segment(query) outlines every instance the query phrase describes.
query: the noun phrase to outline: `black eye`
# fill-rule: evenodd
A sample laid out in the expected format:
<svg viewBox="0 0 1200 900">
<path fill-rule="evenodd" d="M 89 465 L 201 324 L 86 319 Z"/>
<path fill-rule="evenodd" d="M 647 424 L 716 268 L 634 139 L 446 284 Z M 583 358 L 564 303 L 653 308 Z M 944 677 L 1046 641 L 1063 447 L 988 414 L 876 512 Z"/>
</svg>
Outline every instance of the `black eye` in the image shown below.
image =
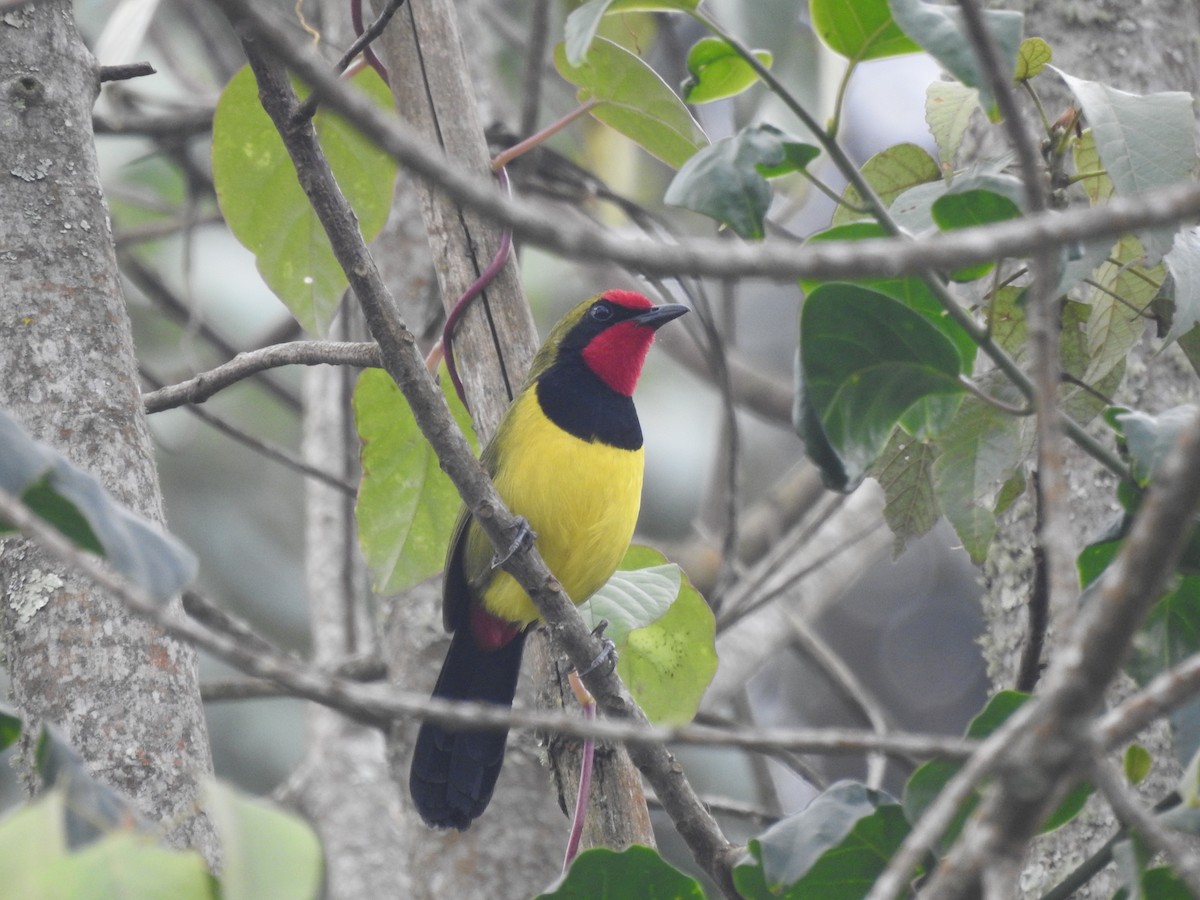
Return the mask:
<svg viewBox="0 0 1200 900">
<path fill-rule="evenodd" d="M 595 304 L 590 308 L 589 313 L 593 320 L 599 322 L 604 322 L 610 320 L 613 315 L 612 307 L 603 301 Z"/>
</svg>

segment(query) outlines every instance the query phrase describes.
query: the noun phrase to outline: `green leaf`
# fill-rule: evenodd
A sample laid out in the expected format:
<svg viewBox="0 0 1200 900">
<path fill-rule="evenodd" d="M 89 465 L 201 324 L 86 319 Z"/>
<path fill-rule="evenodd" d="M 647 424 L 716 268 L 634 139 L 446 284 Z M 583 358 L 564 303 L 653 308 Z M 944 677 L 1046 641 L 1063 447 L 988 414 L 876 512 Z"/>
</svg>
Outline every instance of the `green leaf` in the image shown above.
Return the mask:
<svg viewBox="0 0 1200 900">
<path fill-rule="evenodd" d="M 4 888 L 5 895 L 15 898 L 39 898 L 41 873 L 61 864 L 66 855 L 66 839 L 63 825 L 66 799 L 61 791 L 51 791 L 10 812 L 0 820 L 0 883 Z"/>
<path fill-rule="evenodd" d="M 1107 259 L 1091 274 L 1089 290 L 1085 297 L 1092 309 L 1086 328 L 1088 363 L 1084 371 L 1071 373 L 1086 383 L 1093 384 L 1100 382 L 1118 365 L 1123 366 L 1131 349 L 1141 338 L 1145 330 L 1145 320 L 1140 313 L 1148 308 L 1164 275 L 1162 264 L 1149 269 L 1136 263 L 1145 256 L 1141 242 L 1131 235 L 1124 235 L 1109 251 Z"/>
<path fill-rule="evenodd" d="M 1179 579 L 1178 585 L 1157 602 L 1143 624 L 1133 645 L 1133 651 L 1125 669 L 1137 683 L 1143 686 L 1158 675 L 1176 665 L 1200 650 L 1200 576 L 1186 576 Z"/>
<path fill-rule="evenodd" d="M 684 724 L 694 717 L 702 697 L 716 670 L 715 619 L 703 597 L 691 586 L 681 569 L 651 548 L 633 545 L 608 583 L 581 607 L 581 613 L 596 625 L 602 617 L 611 623 L 606 636 L 613 640 L 618 652 L 617 672 L 652 722 L 663 724 Z"/>
<path fill-rule="evenodd" d="M 0 704 L 0 752 L 6 750 L 16 742 L 22 731 L 23 723 L 22 719 L 15 710 L 5 704 Z"/>
<path fill-rule="evenodd" d="M 1150 773 L 1153 767 L 1153 758 L 1148 750 L 1142 745 L 1135 743 L 1130 743 L 1123 755 L 1123 769 L 1126 779 L 1133 785 L 1140 784 Z"/>
<path fill-rule="evenodd" d="M 946 516 L 955 529 L 964 548 L 975 562 L 982 562 L 995 532 L 996 523 L 993 511 L 1001 488 L 1014 474 L 1032 449 L 1032 434 L 1024 422 L 973 396 L 967 396 L 951 424 L 943 431 L 938 440 L 941 453 L 932 468 L 935 493 Z M 982 389 L 1007 402 L 1015 402 L 1020 398 L 1015 392 L 1005 393 L 1006 384 L 997 378 L 980 378 Z"/>
<path fill-rule="evenodd" d="M 1052 60 L 1053 54 L 1050 45 L 1043 39 L 1039 37 L 1031 37 L 1023 40 L 1019 45 L 1014 80 L 1019 81 L 1028 80 L 1040 74 Z"/>
<path fill-rule="evenodd" d="M 214 826 L 222 848 L 221 900 L 259 900 L 268 896 L 274 900 L 311 900 L 320 894 L 323 877 L 323 857 L 320 843 L 311 827 L 302 819 L 260 799 L 247 796 L 216 780 L 210 780 L 205 787 L 204 808 Z"/>
<path fill-rule="evenodd" d="M 641 900 L 705 900 L 705 893 L 697 882 L 664 861 L 657 851 L 644 846 L 636 845 L 617 852 L 606 848 L 593 848 L 580 853 L 572 863 L 569 870 L 534 900 L 624 900 L 635 897 Z"/>
<path fill-rule="evenodd" d="M 1094 135 L 1097 152 L 1117 192 L 1126 195 L 1135 195 L 1190 180 L 1197 162 L 1191 94 L 1184 92 L 1164 92 L 1141 96 L 1120 91 L 1103 84 L 1076 78 L 1056 69 L 1079 102 Z M 1175 228 L 1155 228 L 1138 233 L 1154 261 L 1171 250 Z"/>
<path fill-rule="evenodd" d="M 944 171 L 948 173 L 951 169 L 973 115 L 980 108 L 979 91 L 955 81 L 939 81 L 931 82 L 926 91 L 925 118 L 939 151 L 939 159 Z"/>
<path fill-rule="evenodd" d="M 897 427 L 893 432 L 888 445 L 869 472 L 883 488 L 885 497 L 884 517 L 894 536 L 893 557 L 899 557 L 906 547 L 907 541 L 928 533 L 942 514 L 933 490 L 932 465 L 937 455 L 936 449 L 929 443 L 916 440 Z"/>
<path fill-rule="evenodd" d="M 359 377 L 353 398 L 356 426 L 363 445 L 361 456 L 363 472 L 355 510 L 360 546 L 374 574 L 376 591 L 386 594 L 399 593 L 440 571 L 461 504 L 453 483 L 441 469 L 436 454 L 425 439 L 403 395 L 386 371 L 368 368 Z M 478 451 L 469 415 L 449 385 L 448 376 L 440 379 L 454 418 Z"/>
<path fill-rule="evenodd" d="M 1176 233 L 1172 247 L 1163 259 L 1174 280 L 1174 309 L 1171 327 L 1165 339 L 1166 344 L 1177 340 L 1200 323 L 1200 228 L 1189 228 Z"/>
<path fill-rule="evenodd" d="M 664 202 L 714 218 L 744 238 L 761 238 L 764 233 L 763 221 L 771 201 L 771 190 L 764 175 L 764 170 L 777 175 L 793 169 L 796 161 L 809 162 L 820 151 L 796 141 L 772 126 L 764 124 L 746 128 L 735 135 L 700 150 L 683 165 L 670 183 L 664 196 Z M 816 151 L 806 159 L 806 150 Z"/>
<path fill-rule="evenodd" d="M 697 8 L 700 0 L 590 0 L 574 10 L 567 18 L 564 28 L 566 58 L 572 66 L 578 66 L 585 60 L 603 17 L 609 13 L 640 12 L 687 12 Z"/>
<path fill-rule="evenodd" d="M 888 148 L 870 157 L 861 169 L 862 175 L 880 197 L 885 205 L 890 205 L 899 195 L 916 186 L 932 182 L 941 182 L 941 169 L 925 149 L 913 144 L 903 143 Z M 863 207 L 863 201 L 857 189 L 848 185 L 842 195 L 843 205 L 838 206 L 834 213 L 831 224 L 837 226 L 869 217 L 868 213 L 857 212 L 852 207 Z"/>
<path fill-rule="evenodd" d="M 894 22 L 886 0 L 856 0 L 852 4 L 841 0 L 810 0 L 810 16 L 814 31 L 830 49 L 855 63 L 861 61 L 917 52 L 921 49 L 902 32 L 899 26 Z"/>
<path fill-rule="evenodd" d="M 665 615 L 679 595 L 684 577 L 681 569 L 652 548 L 631 546 L 620 566 L 607 583 L 579 607 L 581 615 L 595 628 L 603 619 L 609 623 L 604 635 L 617 644 L 619 653 L 630 632 L 651 624 Z"/>
<path fill-rule="evenodd" d="M 852 283 L 859 284 L 892 297 L 923 317 L 946 336 L 954 345 L 963 361 L 963 370 L 970 370 L 974 362 L 977 350 L 976 342 L 949 315 L 930 289 L 925 280 L 917 276 L 901 276 L 892 278 L 878 277 L 854 279 Z M 887 237 L 887 233 L 879 224 L 872 222 L 857 222 L 846 225 L 833 227 L 808 237 L 808 242 L 868 240 Z M 806 294 L 811 293 L 822 282 L 810 279 L 800 279 L 800 285 Z"/>
<path fill-rule="evenodd" d="M 1140 485 L 1145 486 L 1149 484 L 1154 474 L 1184 428 L 1191 423 L 1195 408 L 1187 405 L 1172 408 L 1157 416 L 1153 416 L 1136 411 L 1117 414 L 1132 460 L 1134 475 Z"/>
<path fill-rule="evenodd" d="M 216 882 L 198 852 L 169 850 L 155 845 L 148 836 L 119 831 L 40 870 L 39 890 L 22 896 L 61 900 L 103 898 L 109 900 L 217 900 Z"/>
<path fill-rule="evenodd" d="M 765 896 L 830 900 L 857 900 L 865 895 L 910 831 L 902 809 L 890 796 L 852 781 L 837 782 L 817 796 L 804 811 L 780 821 L 748 844 L 748 857 L 734 868 L 734 884 L 744 895 L 755 898 Z"/>
<path fill-rule="evenodd" d="M 114 499 L 94 476 L 81 470 L 53 449 L 32 439 L 22 426 L 6 412 L 0 409 L 0 488 L 25 500 L 31 508 L 82 548 L 103 555 L 117 571 L 146 590 L 153 598 L 165 604 L 196 576 L 197 561 L 188 549 L 157 525 L 135 514 Z M 0 519 L 0 535 L 11 527 Z"/>
<path fill-rule="evenodd" d="M 307 330 L 324 336 L 348 283 L 320 223 L 298 181 L 293 164 L 269 118 L 260 105 L 254 75 L 246 66 L 234 76 L 218 101 L 213 123 L 212 169 L 218 201 L 231 231 L 256 257 L 258 269 L 265 282 Z M 387 218 L 397 167 L 391 157 L 340 117 L 321 106 L 313 122 L 340 189 L 356 212 L 364 239 L 371 240 L 381 230 Z M 381 107 L 392 109 L 390 90 L 372 70 L 364 69 L 353 82 Z M 301 97 L 308 92 L 298 85 Z"/>
<path fill-rule="evenodd" d="M 36 771 L 44 786 L 63 792 L 65 796 L 64 823 L 67 846 L 73 850 L 91 843 L 113 829 L 129 827 L 147 827 L 130 801 L 112 787 L 96 779 L 80 754 L 54 726 L 42 723 L 35 746 Z"/>
<path fill-rule="evenodd" d="M 1004 221 L 1020 217 L 1021 213 L 1020 206 L 1007 196 L 985 189 L 954 190 L 936 199 L 931 206 L 931 216 L 938 228 L 945 232 Z M 952 273 L 951 278 L 956 281 L 967 282 L 981 278 L 996 267 L 994 262 L 983 262 Z"/>
<path fill-rule="evenodd" d="M 903 804 L 908 821 L 916 823 L 962 766 L 961 761 L 933 760 L 919 766 L 905 786 Z M 989 699 L 983 710 L 973 718 L 966 731 L 966 737 L 979 740 L 989 737 L 1029 699 L 1029 695 L 1014 691 L 1000 691 Z M 1067 823 L 1079 813 L 1091 793 L 1091 787 L 1085 783 L 1074 788 L 1040 828 L 1041 833 L 1049 832 Z M 979 802 L 979 794 L 977 790 L 965 802 L 942 837 L 942 846 L 949 846 L 956 840 L 967 817 Z"/>
<path fill-rule="evenodd" d="M 815 419 L 797 423 L 807 443 L 816 424 L 842 465 L 843 472 L 824 471 L 828 486 L 844 490 L 857 485 L 886 445 L 892 428 L 915 402 L 927 396 L 957 394 L 963 390 L 957 379 L 963 363 L 953 343 L 923 317 L 887 295 L 854 284 L 832 283 L 818 286 L 806 299 L 801 314 L 798 389 L 812 409 Z"/>
<path fill-rule="evenodd" d="M 704 37 L 689 50 L 686 63 L 689 75 L 681 87 L 681 93 L 685 102 L 693 104 L 701 104 L 736 96 L 758 82 L 759 76 L 746 60 L 742 58 L 726 40 L 713 37 Z M 752 54 L 765 68 L 770 68 L 773 62 L 773 55 L 768 50 L 752 50 Z"/>
<path fill-rule="evenodd" d="M 648 152 L 677 169 L 700 148 L 708 145 L 708 140 L 683 103 L 653 70 L 635 55 L 611 41 L 596 38 L 585 61 L 575 64 L 569 63 L 563 43 L 556 46 L 554 56 L 555 66 L 564 79 L 578 87 L 578 102 L 599 101 L 591 111 L 593 116 L 636 142 Z"/>
<path fill-rule="evenodd" d="M 890 0 L 892 15 L 904 32 L 939 62 L 962 83 L 979 90 L 983 107 L 994 121 L 999 119 L 986 74 L 979 63 L 973 46 L 967 34 L 959 8 L 930 3 L 919 0 Z M 983 14 L 986 25 L 999 47 L 1001 68 L 1008 73 L 1016 71 L 1017 57 L 1023 26 L 1023 15 L 1017 12 L 1002 10 L 984 10 Z"/>
</svg>

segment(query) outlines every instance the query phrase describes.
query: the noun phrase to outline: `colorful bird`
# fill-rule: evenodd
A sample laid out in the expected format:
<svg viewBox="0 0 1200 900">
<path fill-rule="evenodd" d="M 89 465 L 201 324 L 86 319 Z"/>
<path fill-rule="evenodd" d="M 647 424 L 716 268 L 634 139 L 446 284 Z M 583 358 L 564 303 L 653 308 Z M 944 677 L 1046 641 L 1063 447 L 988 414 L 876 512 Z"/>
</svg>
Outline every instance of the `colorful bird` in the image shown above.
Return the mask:
<svg viewBox="0 0 1200 900">
<path fill-rule="evenodd" d="M 642 431 L 631 396 L 657 329 L 688 311 L 681 305 L 656 306 L 636 292 L 611 290 L 580 303 L 556 325 L 535 356 L 527 379 L 482 454 L 482 462 L 511 511 L 528 521 L 544 560 L 572 601 L 583 603 L 610 578 L 628 548 L 638 516 L 643 474 Z M 448 550 L 443 591 L 443 621 L 453 638 L 432 696 L 436 698 L 487 702 L 509 707 L 513 702 L 526 631 L 540 614 L 514 578 L 497 566 L 492 544 L 464 508 L 460 513 Z M 430 826 L 465 830 L 487 807 L 504 760 L 506 731 L 460 731 L 426 721 L 419 730 L 410 771 L 410 791 L 419 814 Z"/>
</svg>

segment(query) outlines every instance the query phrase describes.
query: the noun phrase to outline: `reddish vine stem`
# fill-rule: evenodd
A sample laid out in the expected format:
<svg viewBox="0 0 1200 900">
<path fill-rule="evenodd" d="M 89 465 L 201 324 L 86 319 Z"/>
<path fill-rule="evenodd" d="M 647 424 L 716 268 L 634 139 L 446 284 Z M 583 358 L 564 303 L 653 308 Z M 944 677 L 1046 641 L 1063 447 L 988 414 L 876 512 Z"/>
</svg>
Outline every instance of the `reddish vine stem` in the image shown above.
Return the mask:
<svg viewBox="0 0 1200 900">
<path fill-rule="evenodd" d="M 563 870 L 566 871 L 577 854 L 581 840 L 591 782 L 595 752 L 595 740 L 589 736 L 583 742 L 580 774 L 576 800 L 568 842 L 564 857 Z M 584 719 L 589 722 L 594 720 L 596 715 L 596 700 L 583 684 L 577 672 L 573 670 L 568 675 L 569 683 L 583 709 Z"/>
<path fill-rule="evenodd" d="M 362 9 L 362 0 L 350 0 L 350 9 L 352 25 L 357 39 L 346 55 L 346 64 L 361 51 L 364 58 L 380 76 L 385 83 L 390 83 L 387 68 L 371 46 L 374 39 L 378 37 L 392 16 L 403 4 L 404 0 L 394 0 L 388 4 L 368 30 L 364 28 Z"/>
<path fill-rule="evenodd" d="M 501 235 L 498 248 L 490 263 L 455 303 L 448 314 L 443 330 L 441 345 L 450 378 L 459 399 L 467 406 L 467 402 L 462 383 L 457 371 L 453 347 L 453 336 L 459 322 L 473 299 L 482 293 L 508 262 L 512 245 L 512 230 L 506 227 Z M 506 170 L 501 166 L 496 169 L 496 178 L 506 195 L 511 199 L 511 188 Z"/>
</svg>

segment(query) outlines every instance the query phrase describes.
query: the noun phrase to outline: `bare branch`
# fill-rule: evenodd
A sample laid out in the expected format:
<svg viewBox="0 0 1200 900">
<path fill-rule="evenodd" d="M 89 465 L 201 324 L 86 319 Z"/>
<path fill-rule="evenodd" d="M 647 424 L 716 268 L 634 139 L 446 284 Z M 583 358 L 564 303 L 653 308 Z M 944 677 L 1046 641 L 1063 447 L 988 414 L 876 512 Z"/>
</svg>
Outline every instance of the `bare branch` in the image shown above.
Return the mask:
<svg viewBox="0 0 1200 900">
<path fill-rule="evenodd" d="M 900 758 L 966 759 L 979 745 L 968 739 L 895 732 L 884 736 L 860 729 L 724 729 L 701 726 L 662 727 L 615 719 L 600 719 L 591 723 L 565 714 L 503 709 L 492 704 L 442 701 L 411 692 L 361 682 L 363 676 L 372 674 L 357 661 L 347 662 L 345 676 L 322 670 L 274 651 L 264 638 L 236 633 L 241 629 L 216 630 L 204 622 L 156 602 L 138 586 L 114 571 L 105 561 L 79 549 L 14 496 L 0 490 L 0 515 L 20 532 L 124 601 L 134 612 L 160 625 L 175 638 L 190 642 L 253 677 L 279 685 L 287 695 L 325 705 L 358 720 L 381 727 L 404 718 L 430 719 L 446 724 L 550 732 L 576 737 L 643 745 L 671 743 L 771 752 L 786 751 L 840 755 L 879 752 Z"/>
<path fill-rule="evenodd" d="M 297 341 L 284 344 L 279 344 L 241 353 L 228 362 L 183 382 L 144 394 L 143 401 L 147 413 L 154 413 L 188 404 L 203 403 L 220 391 L 250 376 L 272 368 L 290 365 L 341 365 L 368 368 L 381 366 L 378 346 L 372 342 Z"/>
<path fill-rule="evenodd" d="M 210 0 L 235 15 L 282 58 L 320 97 L 414 174 L 436 185 L 457 201 L 514 230 L 515 236 L 575 260 L 607 259 L 642 273 L 661 275 L 687 274 L 726 277 L 749 276 L 788 281 L 801 277 L 838 278 L 921 273 L 930 269 L 951 270 L 1002 257 L 1023 257 L 1049 246 L 1071 246 L 1087 238 L 1117 235 L 1146 226 L 1172 224 L 1200 214 L 1200 185 L 1190 183 L 1133 197 L 1115 198 L 1102 206 L 1059 213 L 1047 212 L 998 224 L 946 233 L 919 240 L 892 238 L 853 242 L 824 242 L 803 246 L 787 241 L 768 241 L 758 244 L 694 238 L 683 245 L 620 238 L 596 226 L 574 220 L 544 206 L 505 198 L 492 182 L 457 169 L 434 149 L 413 138 L 394 118 L 381 112 L 370 100 L 332 76 L 318 54 L 276 30 L 255 7 L 232 0 Z"/>
</svg>

